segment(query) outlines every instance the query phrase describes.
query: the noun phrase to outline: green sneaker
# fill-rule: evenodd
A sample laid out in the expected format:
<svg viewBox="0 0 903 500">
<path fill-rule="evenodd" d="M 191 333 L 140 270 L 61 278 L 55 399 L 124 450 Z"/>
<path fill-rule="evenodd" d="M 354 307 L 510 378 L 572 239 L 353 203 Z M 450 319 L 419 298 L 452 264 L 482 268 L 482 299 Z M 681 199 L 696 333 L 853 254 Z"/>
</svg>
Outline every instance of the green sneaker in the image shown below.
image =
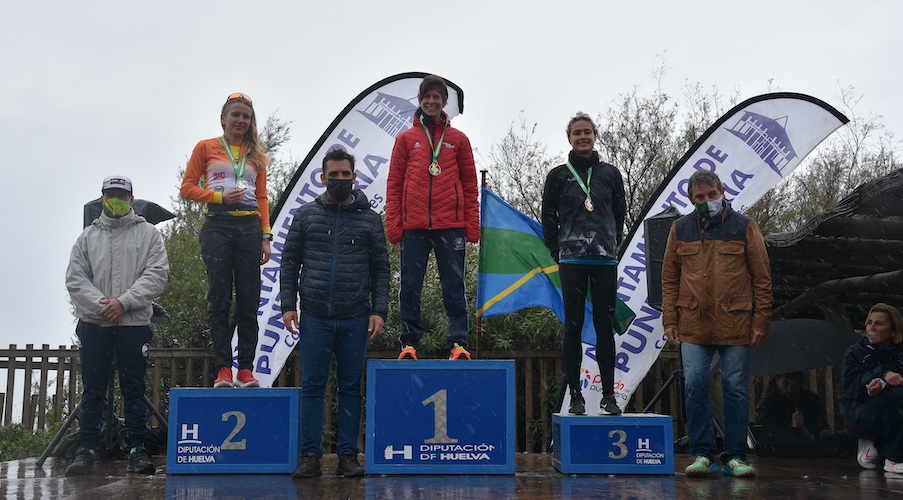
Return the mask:
<svg viewBox="0 0 903 500">
<path fill-rule="evenodd" d="M 719 468 L 711 460 L 704 456 L 696 456 L 693 463 L 687 466 L 685 470 L 686 477 L 702 477 L 715 475 Z"/>
<path fill-rule="evenodd" d="M 739 458 L 734 458 L 722 467 L 722 473 L 724 476 L 745 477 L 755 477 L 757 473 L 756 469 Z"/>
</svg>

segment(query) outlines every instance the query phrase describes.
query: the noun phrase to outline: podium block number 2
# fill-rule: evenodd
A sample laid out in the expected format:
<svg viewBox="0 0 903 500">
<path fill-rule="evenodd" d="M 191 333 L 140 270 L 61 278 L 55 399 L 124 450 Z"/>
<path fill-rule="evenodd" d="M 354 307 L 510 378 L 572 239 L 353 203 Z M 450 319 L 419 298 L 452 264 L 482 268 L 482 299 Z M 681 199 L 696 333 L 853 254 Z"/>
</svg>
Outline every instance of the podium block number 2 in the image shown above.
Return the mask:
<svg viewBox="0 0 903 500">
<path fill-rule="evenodd" d="M 434 436 L 425 440 L 424 443 L 433 444 L 453 444 L 458 443 L 458 439 L 449 437 L 448 434 L 448 412 L 447 389 L 441 389 L 426 399 L 422 401 L 422 405 L 426 406 L 432 403 L 434 414 Z"/>
<path fill-rule="evenodd" d="M 236 421 L 233 429 L 223 442 L 221 446 L 222 450 L 245 450 L 247 446 L 246 439 L 236 442 L 231 440 L 243 429 L 247 422 L 247 417 L 242 411 L 229 411 L 222 414 L 222 421 L 227 422 L 231 417 L 235 417 Z"/>
</svg>

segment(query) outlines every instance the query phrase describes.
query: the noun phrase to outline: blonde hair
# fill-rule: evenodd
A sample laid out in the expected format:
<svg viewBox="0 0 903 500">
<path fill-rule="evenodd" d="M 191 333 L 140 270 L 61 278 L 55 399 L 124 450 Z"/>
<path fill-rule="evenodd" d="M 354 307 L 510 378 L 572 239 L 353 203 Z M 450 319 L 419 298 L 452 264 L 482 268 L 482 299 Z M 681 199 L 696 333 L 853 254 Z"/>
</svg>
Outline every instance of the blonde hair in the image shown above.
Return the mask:
<svg viewBox="0 0 903 500">
<path fill-rule="evenodd" d="M 221 113 L 221 121 L 225 118 L 228 107 L 233 104 L 238 103 L 244 104 L 251 108 L 251 122 L 243 140 L 244 144 L 248 146 L 248 160 L 260 167 L 265 167 L 267 163 L 267 158 L 266 153 L 260 145 L 259 142 L 256 120 L 256 113 L 250 98 L 242 94 L 238 94 L 238 96 L 227 99 L 222 108 Z"/>
</svg>

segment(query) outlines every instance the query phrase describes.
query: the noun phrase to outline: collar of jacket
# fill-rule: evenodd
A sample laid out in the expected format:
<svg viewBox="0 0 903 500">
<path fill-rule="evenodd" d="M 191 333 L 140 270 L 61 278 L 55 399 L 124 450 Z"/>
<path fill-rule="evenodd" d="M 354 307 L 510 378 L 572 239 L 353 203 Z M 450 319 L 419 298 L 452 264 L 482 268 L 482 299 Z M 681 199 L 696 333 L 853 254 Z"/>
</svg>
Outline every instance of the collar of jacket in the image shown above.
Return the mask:
<svg viewBox="0 0 903 500">
<path fill-rule="evenodd" d="M 421 116 L 423 119 L 423 123 L 428 127 L 432 129 L 436 124 L 437 120 L 441 124 L 446 126 L 450 126 L 450 119 L 448 115 L 443 110 L 438 119 L 439 120 L 433 118 L 428 115 L 425 115 L 419 106 L 414 113 L 414 124 L 415 126 L 420 123 Z"/>
<path fill-rule="evenodd" d="M 143 217 L 137 215 L 133 208 L 129 213 L 119 218 L 114 218 L 107 215 L 106 213 L 102 212 L 100 216 L 95 220 L 101 228 L 110 230 L 123 227 L 126 227 L 140 220 L 143 221 Z"/>
<path fill-rule="evenodd" d="M 361 189 L 355 189 L 350 193 L 353 199 L 351 203 L 347 204 L 339 204 L 330 199 L 325 191 L 315 199 L 316 201 L 328 209 L 337 210 L 360 210 L 365 208 L 369 208 L 369 200 Z"/>
<path fill-rule="evenodd" d="M 588 170 L 591 166 L 595 166 L 601 163 L 601 160 L 597 152 L 594 150 L 590 157 L 585 157 L 577 156 L 573 150 L 568 153 L 568 161 L 577 169 L 583 171 Z"/>
</svg>

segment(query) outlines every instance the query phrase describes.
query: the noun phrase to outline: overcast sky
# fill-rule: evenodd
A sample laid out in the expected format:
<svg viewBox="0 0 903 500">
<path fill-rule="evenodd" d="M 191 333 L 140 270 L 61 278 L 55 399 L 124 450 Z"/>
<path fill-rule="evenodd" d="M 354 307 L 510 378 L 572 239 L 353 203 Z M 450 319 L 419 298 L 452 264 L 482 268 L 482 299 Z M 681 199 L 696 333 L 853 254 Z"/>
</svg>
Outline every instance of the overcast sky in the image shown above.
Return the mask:
<svg viewBox="0 0 903 500">
<path fill-rule="evenodd" d="M 595 116 L 636 84 L 646 96 L 655 88 L 650 73 L 664 55 L 667 71 L 662 89 L 679 99 L 686 80 L 727 93 L 739 88 L 741 100 L 774 89 L 810 94 L 838 107 L 840 87 L 853 86 L 863 97 L 856 110 L 858 114 L 878 113 L 886 127 L 903 135 L 903 101 L 900 97 L 903 1 L 806 0 L 741 2 L 705 1 L 604 2 L 600 1 L 468 1 L 445 2 L 348 0 L 343 2 L 289 1 L 201 1 L 107 2 L 85 1 L 4 2 L 0 26 L 2 58 L 0 130 L 8 215 L 0 251 L 0 344 L 69 344 L 75 333 L 63 278 L 71 247 L 82 228 L 82 205 L 98 195 L 103 176 L 121 172 L 133 178 L 136 196 L 168 206 L 178 191 L 178 172 L 198 140 L 221 135 L 218 114 L 226 95 L 239 90 L 252 96 L 259 118 L 272 114 L 291 122 L 292 138 L 284 152 L 300 161 L 346 103 L 372 84 L 397 72 L 424 71 L 442 75 L 464 88 L 465 109 L 455 122 L 484 156 L 522 111 L 554 153 L 567 148 L 563 127 L 577 109 Z"/>
</svg>

